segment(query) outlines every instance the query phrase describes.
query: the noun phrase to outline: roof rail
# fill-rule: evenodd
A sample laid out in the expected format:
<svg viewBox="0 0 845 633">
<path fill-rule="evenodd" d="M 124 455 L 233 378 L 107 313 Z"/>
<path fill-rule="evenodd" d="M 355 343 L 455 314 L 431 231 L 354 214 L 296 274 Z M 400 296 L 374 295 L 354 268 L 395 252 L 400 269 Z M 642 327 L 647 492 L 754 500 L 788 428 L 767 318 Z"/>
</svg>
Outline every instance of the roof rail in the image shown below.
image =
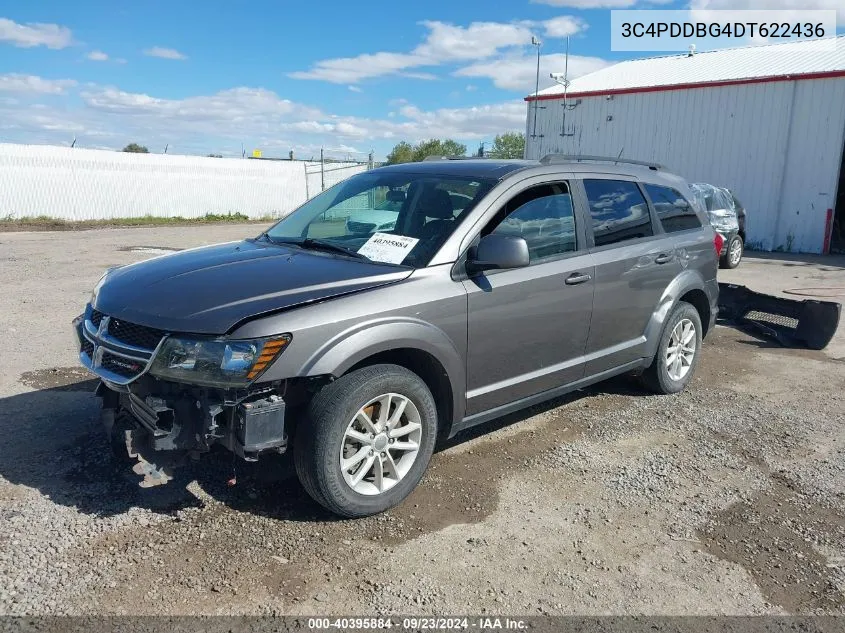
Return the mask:
<svg viewBox="0 0 845 633">
<path fill-rule="evenodd" d="M 642 166 L 650 169 L 654 171 L 665 169 L 665 166 L 652 162 L 642 161 L 618 157 L 608 157 L 585 155 L 569 155 L 552 153 L 544 156 L 539 162 L 544 165 L 548 165 L 571 162 L 580 162 L 584 161 L 618 163 Z"/>
</svg>

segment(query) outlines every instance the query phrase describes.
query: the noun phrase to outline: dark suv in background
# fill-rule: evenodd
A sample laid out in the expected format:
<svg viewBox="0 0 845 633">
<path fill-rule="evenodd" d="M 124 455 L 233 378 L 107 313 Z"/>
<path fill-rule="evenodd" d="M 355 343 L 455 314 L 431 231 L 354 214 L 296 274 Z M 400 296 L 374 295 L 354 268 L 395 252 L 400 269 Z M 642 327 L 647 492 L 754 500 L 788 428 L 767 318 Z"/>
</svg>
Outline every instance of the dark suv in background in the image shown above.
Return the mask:
<svg viewBox="0 0 845 633">
<path fill-rule="evenodd" d="M 656 165 L 611 159 L 549 156 L 540 161 L 436 160 L 381 168 L 357 175 L 320 194 L 256 238 L 175 253 L 108 271 L 97 284 L 85 312 L 74 322 L 82 364 L 100 377 L 104 419 L 116 447 L 131 455 L 146 485 L 166 480 L 172 456 L 204 453 L 219 444 L 247 461 L 291 450 L 299 478 L 311 497 L 337 514 L 352 517 L 380 512 L 402 501 L 420 481 L 439 438 L 624 372 L 638 373 L 649 390 L 668 395 L 688 385 L 700 357 L 702 339 L 714 323 L 717 307 L 717 255 L 722 245 L 683 179 Z M 384 231 L 373 218 L 387 205 L 396 210 L 396 220 Z"/>
</svg>

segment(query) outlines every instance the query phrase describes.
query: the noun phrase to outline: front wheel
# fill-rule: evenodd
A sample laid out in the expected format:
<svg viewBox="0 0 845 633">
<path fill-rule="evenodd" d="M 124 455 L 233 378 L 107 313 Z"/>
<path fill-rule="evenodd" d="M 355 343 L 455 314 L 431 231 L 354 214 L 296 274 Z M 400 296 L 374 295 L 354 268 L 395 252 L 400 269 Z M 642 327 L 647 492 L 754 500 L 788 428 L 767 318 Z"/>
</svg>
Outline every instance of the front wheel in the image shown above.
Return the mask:
<svg viewBox="0 0 845 633">
<path fill-rule="evenodd" d="M 298 476 L 305 489 L 313 499 L 334 513 L 347 517 L 360 517 L 382 512 L 400 503 L 419 483 L 431 458 L 437 437 L 437 414 L 433 396 L 423 380 L 410 371 L 398 365 L 381 364 L 356 370 L 327 385 L 316 394 L 309 405 L 308 417 L 298 426 L 294 449 L 294 460 Z"/>
<path fill-rule="evenodd" d="M 720 260 L 720 267 L 728 269 L 735 269 L 740 263 L 744 253 L 744 243 L 742 237 L 735 235 L 730 241 L 727 246 L 725 255 Z"/>
<path fill-rule="evenodd" d="M 702 327 L 700 317 L 694 306 L 685 302 L 679 302 L 670 314 L 663 330 L 656 354 L 651 364 L 642 374 L 643 383 L 651 391 L 661 394 L 671 394 L 679 392 L 685 388 L 692 378 L 699 359 L 702 341 Z"/>
</svg>

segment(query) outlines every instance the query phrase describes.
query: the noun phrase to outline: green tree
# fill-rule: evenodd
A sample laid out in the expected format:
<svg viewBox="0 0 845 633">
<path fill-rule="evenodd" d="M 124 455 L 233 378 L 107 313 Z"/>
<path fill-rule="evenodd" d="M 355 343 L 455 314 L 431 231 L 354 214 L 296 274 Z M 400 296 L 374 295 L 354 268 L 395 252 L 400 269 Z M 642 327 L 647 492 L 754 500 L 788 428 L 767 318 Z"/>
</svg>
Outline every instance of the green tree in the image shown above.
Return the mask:
<svg viewBox="0 0 845 633">
<path fill-rule="evenodd" d="M 392 164 L 423 161 L 427 156 L 462 156 L 466 154 L 466 146 L 450 139 L 443 140 L 437 139 L 432 139 L 413 145 L 405 141 L 398 143 L 387 156 L 387 164 Z"/>
<path fill-rule="evenodd" d="M 443 140 L 437 139 L 429 139 L 431 140 L 421 142 L 414 147 L 413 156 L 413 161 L 421 161 L 430 156 L 447 156 L 451 157 L 458 156 L 464 156 L 466 153 L 466 146 L 450 139 Z"/>
<path fill-rule="evenodd" d="M 398 143 L 387 156 L 387 164 L 395 164 L 411 162 L 414 160 L 413 155 L 414 149 L 412 145 L 405 141 Z"/>
<path fill-rule="evenodd" d="M 507 132 L 495 137 L 492 148 L 489 154 L 492 158 L 505 159 L 521 159 L 524 157 L 525 145 L 525 138 L 524 134 L 515 132 Z"/>
<path fill-rule="evenodd" d="M 137 153 L 150 153 L 147 147 L 140 145 L 136 143 L 131 143 L 123 148 L 122 152 Z"/>
</svg>

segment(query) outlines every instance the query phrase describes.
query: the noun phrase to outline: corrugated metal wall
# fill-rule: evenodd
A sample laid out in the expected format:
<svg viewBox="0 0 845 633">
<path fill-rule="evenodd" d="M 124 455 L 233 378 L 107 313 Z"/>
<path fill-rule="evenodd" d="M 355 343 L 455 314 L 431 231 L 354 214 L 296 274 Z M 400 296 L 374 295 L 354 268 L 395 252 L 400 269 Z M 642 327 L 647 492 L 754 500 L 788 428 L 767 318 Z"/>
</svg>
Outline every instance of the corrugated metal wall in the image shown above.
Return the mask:
<svg viewBox="0 0 845 633">
<path fill-rule="evenodd" d="M 834 207 L 845 128 L 845 80 L 836 78 L 793 82 L 775 82 L 719 87 L 581 98 L 581 103 L 566 113 L 564 128 L 562 100 L 542 100 L 537 115 L 537 137 L 533 137 L 534 102 L 528 102 L 527 131 L 527 158 L 538 158 L 547 153 L 584 154 L 625 157 L 660 162 L 693 182 L 705 182 L 732 188 L 748 209 L 748 242 L 756 248 L 818 253 L 822 250 L 827 209 Z"/>
<path fill-rule="evenodd" d="M 282 216 L 306 201 L 306 177 L 310 197 L 320 192 L 320 166 L 302 162 L 249 160 L 170 155 L 139 154 L 60 147 L 0 144 L 0 217 L 46 216 L 69 220 L 123 218 L 149 215 L 164 216 L 200 217 L 208 213 L 240 212 L 251 217 Z M 363 165 L 349 164 L 347 169 L 338 169 L 343 163 L 326 164 L 325 187 L 366 169 Z"/>
</svg>

